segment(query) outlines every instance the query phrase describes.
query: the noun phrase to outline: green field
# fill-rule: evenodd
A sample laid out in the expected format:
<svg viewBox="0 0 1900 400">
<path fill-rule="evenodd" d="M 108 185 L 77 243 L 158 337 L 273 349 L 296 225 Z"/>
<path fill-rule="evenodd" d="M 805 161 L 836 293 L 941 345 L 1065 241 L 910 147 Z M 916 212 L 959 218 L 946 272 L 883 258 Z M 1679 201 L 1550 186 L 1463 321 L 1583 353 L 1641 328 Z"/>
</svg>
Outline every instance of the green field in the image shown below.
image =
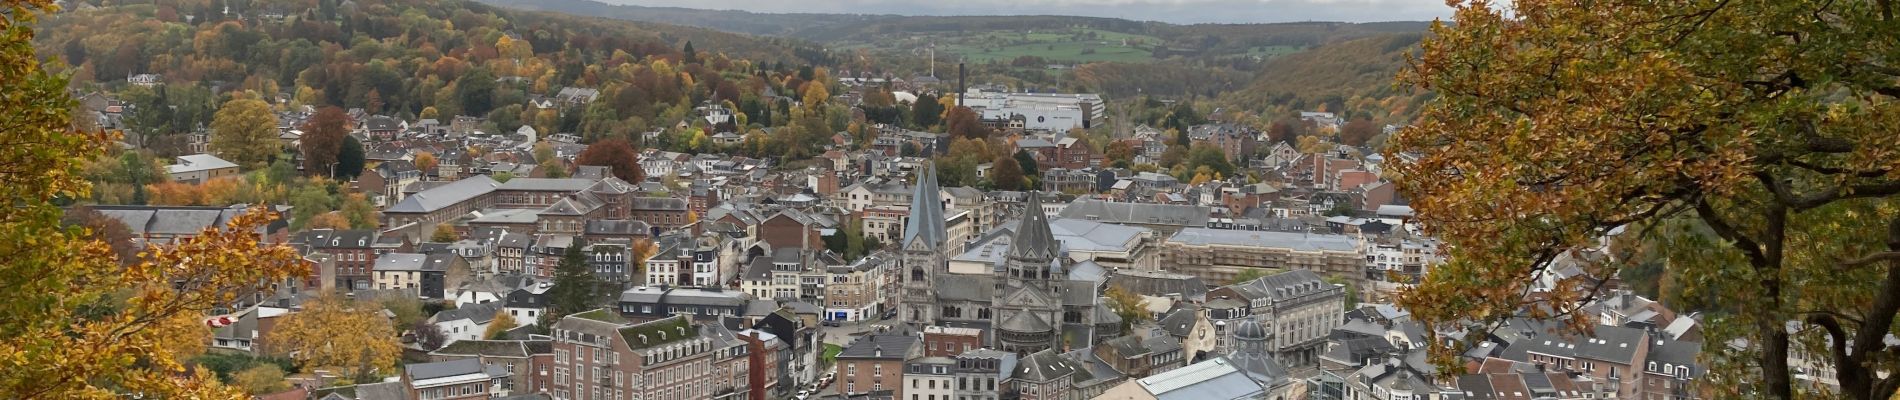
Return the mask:
<svg viewBox="0 0 1900 400">
<path fill-rule="evenodd" d="M 1247 53 L 1240 54 L 1239 56 L 1256 57 L 1260 59 L 1264 59 L 1291 54 L 1304 50 L 1302 48 L 1294 46 L 1262 46 L 1250 49 Z"/>
<path fill-rule="evenodd" d="M 1051 63 L 1073 64 L 1091 62 L 1146 62 L 1156 60 L 1148 49 L 1163 42 L 1160 38 L 1149 36 L 1082 28 L 1027 31 L 987 31 L 962 34 L 943 32 L 873 43 L 847 43 L 839 45 L 839 49 L 877 48 L 895 50 L 913 50 L 935 43 L 940 59 L 954 59 L 958 57 L 972 63 L 1002 62 L 1006 63 L 1022 56 L 1042 57 Z"/>
</svg>

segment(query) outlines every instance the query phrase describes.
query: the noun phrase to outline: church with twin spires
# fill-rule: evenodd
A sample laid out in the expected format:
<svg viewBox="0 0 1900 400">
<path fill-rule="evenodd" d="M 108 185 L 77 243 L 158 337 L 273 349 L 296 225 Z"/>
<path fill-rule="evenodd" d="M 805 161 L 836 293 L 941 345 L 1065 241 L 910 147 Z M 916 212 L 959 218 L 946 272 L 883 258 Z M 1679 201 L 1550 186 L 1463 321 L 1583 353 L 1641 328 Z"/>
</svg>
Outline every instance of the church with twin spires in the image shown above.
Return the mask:
<svg viewBox="0 0 1900 400">
<path fill-rule="evenodd" d="M 1053 235 L 1038 194 L 1031 193 L 1014 229 L 1006 226 L 990 233 L 1009 244 L 1000 254 L 981 254 L 994 265 L 986 274 L 950 273 L 944 208 L 934 166 L 925 165 L 918 179 L 900 245 L 895 272 L 901 274 L 900 319 L 914 328 L 933 326 L 975 328 L 984 331 L 984 339 L 991 348 L 1025 355 L 1052 348 L 1061 351 L 1085 347 L 1120 335 L 1121 321 L 1101 294 L 1109 272 L 1092 262 L 1072 262 L 1060 241 Z"/>
</svg>

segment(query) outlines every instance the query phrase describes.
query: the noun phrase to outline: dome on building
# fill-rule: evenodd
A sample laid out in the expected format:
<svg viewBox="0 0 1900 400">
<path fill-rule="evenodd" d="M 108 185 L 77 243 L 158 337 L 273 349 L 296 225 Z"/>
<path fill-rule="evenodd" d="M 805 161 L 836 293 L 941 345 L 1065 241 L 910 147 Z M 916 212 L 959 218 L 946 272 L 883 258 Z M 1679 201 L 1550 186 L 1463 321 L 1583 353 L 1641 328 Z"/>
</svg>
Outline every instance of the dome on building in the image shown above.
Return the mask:
<svg viewBox="0 0 1900 400">
<path fill-rule="evenodd" d="M 1244 318 L 1235 324 L 1232 332 L 1236 339 L 1247 340 L 1264 340 L 1268 339 L 1268 333 L 1266 328 L 1259 322 L 1252 318 Z"/>
</svg>

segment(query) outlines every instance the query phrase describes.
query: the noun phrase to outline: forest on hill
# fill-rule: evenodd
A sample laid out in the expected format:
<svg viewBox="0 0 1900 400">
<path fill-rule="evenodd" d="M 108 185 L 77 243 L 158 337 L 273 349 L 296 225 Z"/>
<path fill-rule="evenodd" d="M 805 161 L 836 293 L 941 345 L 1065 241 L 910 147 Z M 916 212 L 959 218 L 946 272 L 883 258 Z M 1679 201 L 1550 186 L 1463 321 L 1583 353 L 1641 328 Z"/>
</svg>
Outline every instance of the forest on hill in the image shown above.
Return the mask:
<svg viewBox="0 0 1900 400">
<path fill-rule="evenodd" d="M 909 77 L 929 74 L 934 63 L 937 77 L 950 78 L 958 61 L 967 64 L 972 82 L 1002 84 L 1017 90 L 1093 92 L 1120 99 L 1144 96 L 1197 100 L 1208 113 L 1215 107 L 1263 115 L 1282 115 L 1290 110 L 1324 109 L 1352 113 L 1384 123 L 1403 123 L 1413 112 L 1419 97 L 1396 91 L 1390 78 L 1403 64 L 1403 52 L 1414 48 L 1429 22 L 1336 23 L 1316 22 L 1186 25 L 1107 18 L 1064 16 L 919 16 L 803 13 L 783 14 L 603 4 L 594 0 L 480 0 L 492 5 L 639 21 L 674 23 L 764 37 L 794 38 L 830 47 L 838 68 L 854 75 Z"/>
<path fill-rule="evenodd" d="M 1416 51 L 1423 35 L 1417 32 L 1375 36 L 1335 43 L 1268 61 L 1260 67 L 1258 74 L 1243 88 L 1227 92 L 1220 98 L 1219 103 L 1275 115 L 1304 110 L 1343 113 L 1349 119 L 1365 118 L 1388 123 L 1408 122 L 1428 94 L 1401 90 L 1392 77 L 1406 64 L 1406 53 Z"/>
<path fill-rule="evenodd" d="M 74 82 L 97 89 L 117 89 L 128 75 L 157 74 L 164 80 L 163 96 L 187 103 L 170 129 L 139 134 L 166 135 L 206 123 L 211 107 L 236 95 L 269 98 L 282 109 L 335 106 L 400 117 L 448 118 L 458 115 L 485 116 L 491 120 L 520 121 L 553 131 L 580 132 L 586 127 L 616 127 L 615 131 L 644 130 L 654 121 L 677 121 L 690 108 L 708 100 L 727 102 L 769 126 L 770 103 L 801 94 L 805 83 L 815 79 L 812 65 L 825 65 L 829 56 L 824 50 L 786 40 L 680 27 L 657 30 L 624 21 L 502 9 L 468 1 L 374 0 L 263 0 L 214 2 L 207 0 L 158 5 L 142 4 L 86 7 L 43 21 L 36 45 L 74 67 Z M 568 86 L 601 90 L 599 106 L 566 113 L 522 109 L 527 97 L 551 95 Z"/>
</svg>

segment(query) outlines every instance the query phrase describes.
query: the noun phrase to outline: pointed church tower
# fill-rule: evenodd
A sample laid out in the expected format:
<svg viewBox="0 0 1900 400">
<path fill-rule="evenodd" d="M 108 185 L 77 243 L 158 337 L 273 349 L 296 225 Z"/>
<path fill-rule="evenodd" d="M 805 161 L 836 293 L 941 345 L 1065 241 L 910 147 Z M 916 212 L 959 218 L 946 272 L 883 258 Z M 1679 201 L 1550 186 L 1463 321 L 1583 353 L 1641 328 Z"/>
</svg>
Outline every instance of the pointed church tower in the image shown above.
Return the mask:
<svg viewBox="0 0 1900 400">
<path fill-rule="evenodd" d="M 905 322 L 919 328 L 937 324 L 939 320 L 934 288 L 936 277 L 947 270 L 948 255 L 943 252 L 948 235 L 946 230 L 941 191 L 938 185 L 934 165 L 927 162 L 919 175 L 910 204 L 904 233 L 899 243 L 901 247 L 897 270 L 901 275 L 903 292 L 900 317 Z"/>
<path fill-rule="evenodd" d="M 1054 238 L 1049 221 L 1043 211 L 1039 192 L 1030 192 L 1020 221 L 1012 237 L 1006 257 L 1006 275 L 998 277 L 992 306 L 996 311 L 992 323 L 996 330 L 996 345 L 1002 350 L 1027 354 L 1058 347 L 1060 338 L 1059 327 L 1068 322 L 1064 318 L 1063 299 L 1058 290 L 1058 281 L 1066 280 L 1065 261 L 1061 255 L 1061 243 Z"/>
</svg>

